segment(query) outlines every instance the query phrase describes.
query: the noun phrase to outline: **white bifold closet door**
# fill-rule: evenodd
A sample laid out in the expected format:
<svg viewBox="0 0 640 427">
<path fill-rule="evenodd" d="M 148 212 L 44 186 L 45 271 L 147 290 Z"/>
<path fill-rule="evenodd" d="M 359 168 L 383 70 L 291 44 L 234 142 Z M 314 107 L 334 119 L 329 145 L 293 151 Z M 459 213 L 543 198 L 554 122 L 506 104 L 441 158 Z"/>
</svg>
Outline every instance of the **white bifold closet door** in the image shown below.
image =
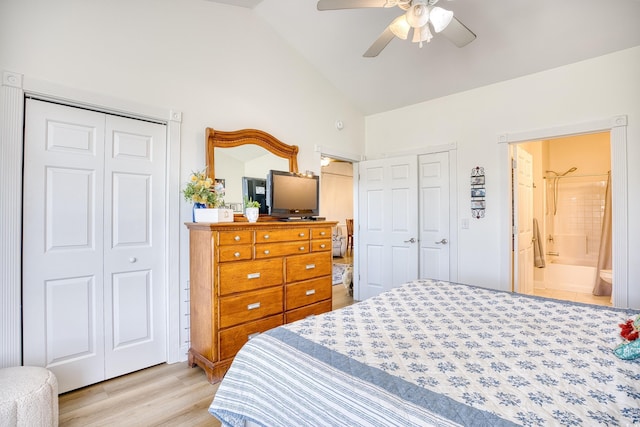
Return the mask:
<svg viewBox="0 0 640 427">
<path fill-rule="evenodd" d="M 53 371 L 58 380 L 61 393 L 166 361 L 166 278 L 164 262 L 166 229 L 166 125 L 30 99 L 26 101 L 24 159 L 23 238 L 23 360 L 25 365 L 43 366 Z"/>
</svg>

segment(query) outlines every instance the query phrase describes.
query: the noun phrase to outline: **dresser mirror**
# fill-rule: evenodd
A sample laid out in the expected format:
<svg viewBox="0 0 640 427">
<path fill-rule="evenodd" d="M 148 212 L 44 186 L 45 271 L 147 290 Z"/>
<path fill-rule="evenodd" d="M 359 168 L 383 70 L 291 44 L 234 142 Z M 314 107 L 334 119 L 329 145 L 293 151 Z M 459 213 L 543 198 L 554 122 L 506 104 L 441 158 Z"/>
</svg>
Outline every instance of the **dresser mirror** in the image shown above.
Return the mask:
<svg viewBox="0 0 640 427">
<path fill-rule="evenodd" d="M 237 213 L 242 213 L 243 191 L 243 177 L 258 178 L 266 178 L 268 171 L 272 169 L 298 172 L 297 157 L 298 147 L 294 145 L 287 145 L 271 135 L 263 131 L 252 129 L 246 129 L 235 131 L 219 131 L 212 128 L 206 128 L 206 145 L 207 175 L 213 179 L 223 182 L 225 189 L 225 204 Z"/>
</svg>

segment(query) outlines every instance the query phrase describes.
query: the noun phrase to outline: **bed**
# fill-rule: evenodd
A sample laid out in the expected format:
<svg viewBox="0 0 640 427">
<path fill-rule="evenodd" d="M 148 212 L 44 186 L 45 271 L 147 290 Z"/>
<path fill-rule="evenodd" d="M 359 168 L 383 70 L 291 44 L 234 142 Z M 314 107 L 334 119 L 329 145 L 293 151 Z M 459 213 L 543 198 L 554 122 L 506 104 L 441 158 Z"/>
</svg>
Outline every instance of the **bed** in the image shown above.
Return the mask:
<svg viewBox="0 0 640 427">
<path fill-rule="evenodd" d="M 623 426 L 640 423 L 640 359 L 622 360 L 612 352 L 622 341 L 619 324 L 640 312 L 533 297 L 442 281 L 418 280 L 345 308 L 276 328 L 251 339 L 239 352 L 221 384 L 208 411 L 225 425 L 240 426 L 249 423 L 270 426 L 399 426 L 422 425 L 447 426 L 457 425 L 508 426 L 512 425 Z"/>
</svg>

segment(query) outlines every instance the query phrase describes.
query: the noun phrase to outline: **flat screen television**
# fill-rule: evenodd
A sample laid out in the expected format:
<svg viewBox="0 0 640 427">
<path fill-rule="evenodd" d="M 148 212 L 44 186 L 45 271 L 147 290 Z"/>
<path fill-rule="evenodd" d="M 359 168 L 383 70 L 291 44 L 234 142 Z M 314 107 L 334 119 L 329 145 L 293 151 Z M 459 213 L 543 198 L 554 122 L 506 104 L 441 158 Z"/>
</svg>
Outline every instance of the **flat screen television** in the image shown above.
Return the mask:
<svg viewBox="0 0 640 427">
<path fill-rule="evenodd" d="M 289 172 L 271 170 L 267 177 L 267 204 L 269 208 L 269 215 L 283 219 L 312 219 L 319 214 L 319 176 L 307 176 Z"/>
<path fill-rule="evenodd" d="M 266 179 L 262 178 L 242 177 L 243 199 L 247 198 L 260 203 L 259 214 L 268 214 L 268 208 L 266 200 Z"/>
</svg>

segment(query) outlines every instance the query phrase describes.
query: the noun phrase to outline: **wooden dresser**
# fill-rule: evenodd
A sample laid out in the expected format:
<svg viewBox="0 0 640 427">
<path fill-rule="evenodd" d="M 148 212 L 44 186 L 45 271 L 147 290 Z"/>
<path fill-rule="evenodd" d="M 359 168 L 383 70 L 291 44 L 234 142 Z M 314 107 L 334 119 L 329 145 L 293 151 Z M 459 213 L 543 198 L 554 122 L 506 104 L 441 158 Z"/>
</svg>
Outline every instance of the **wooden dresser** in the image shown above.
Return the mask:
<svg viewBox="0 0 640 427">
<path fill-rule="evenodd" d="M 204 369 L 210 382 L 215 383 L 222 379 L 238 350 L 253 336 L 272 328 L 315 314 L 320 314 L 332 310 L 332 228 L 337 223 L 321 221 L 291 223 L 274 221 L 252 223 L 242 222 L 212 224 L 208 223 L 187 223 L 190 237 L 190 329 L 191 345 L 188 356 L 189 366 L 199 366 Z"/>
</svg>

